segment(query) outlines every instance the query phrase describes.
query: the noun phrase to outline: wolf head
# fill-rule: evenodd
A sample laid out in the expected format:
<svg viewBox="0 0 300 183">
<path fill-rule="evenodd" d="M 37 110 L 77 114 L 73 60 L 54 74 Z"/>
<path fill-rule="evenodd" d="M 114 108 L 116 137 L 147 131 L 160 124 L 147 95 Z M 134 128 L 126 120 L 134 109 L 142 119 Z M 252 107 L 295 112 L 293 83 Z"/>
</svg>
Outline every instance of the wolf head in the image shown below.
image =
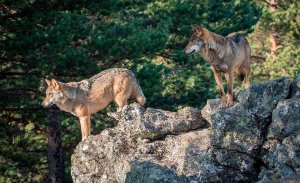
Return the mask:
<svg viewBox="0 0 300 183">
<path fill-rule="evenodd" d="M 192 25 L 192 28 L 193 32 L 188 44 L 185 48 L 184 51 L 186 55 L 190 55 L 194 53 L 198 53 L 201 49 L 205 42 L 205 38 L 207 33 L 207 29 L 199 27 L 198 25 Z"/>
<path fill-rule="evenodd" d="M 63 103 L 66 99 L 66 98 L 63 91 L 64 89 L 64 84 L 58 81 L 54 80 L 55 79 L 49 80 L 45 79 L 46 83 L 47 83 L 48 87 L 46 91 L 46 96 L 42 104 L 44 107 L 48 107 L 54 104 L 61 103 Z"/>
</svg>

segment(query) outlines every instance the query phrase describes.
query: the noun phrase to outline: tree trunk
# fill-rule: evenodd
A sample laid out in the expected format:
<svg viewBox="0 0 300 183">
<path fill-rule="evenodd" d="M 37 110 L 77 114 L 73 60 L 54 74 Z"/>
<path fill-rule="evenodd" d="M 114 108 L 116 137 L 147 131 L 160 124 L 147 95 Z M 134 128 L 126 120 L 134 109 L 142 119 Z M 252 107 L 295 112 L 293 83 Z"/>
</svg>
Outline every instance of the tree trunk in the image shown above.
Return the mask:
<svg viewBox="0 0 300 183">
<path fill-rule="evenodd" d="M 270 11 L 273 12 L 277 10 L 277 1 L 275 0 L 271 0 L 270 3 Z"/>
<path fill-rule="evenodd" d="M 48 178 L 47 182 L 50 183 L 60 183 L 64 182 L 64 172 L 63 161 L 61 143 L 61 131 L 60 116 L 60 112 L 59 110 L 56 106 L 54 107 L 49 108 L 48 113 L 48 119 L 49 123 L 48 132 L 48 140 L 47 155 L 49 172 L 48 174 Z"/>
<path fill-rule="evenodd" d="M 280 37 L 279 33 L 277 33 L 275 27 L 272 27 L 271 34 L 269 40 L 270 44 L 269 48 L 270 47 L 272 59 L 275 60 L 276 58 L 276 51 L 280 48 L 282 48 L 282 45 L 278 45 L 278 40 Z"/>
<path fill-rule="evenodd" d="M 278 32 L 277 32 L 275 27 L 271 27 L 271 31 L 269 40 L 270 44 L 269 48 L 270 48 L 272 60 L 274 61 L 276 58 L 276 51 L 283 46 L 279 45 L 278 44 L 278 40 L 280 36 Z M 270 12 L 272 13 L 276 11 L 277 9 L 277 2 L 276 0 L 272 0 L 267 4 L 269 4 Z"/>
</svg>

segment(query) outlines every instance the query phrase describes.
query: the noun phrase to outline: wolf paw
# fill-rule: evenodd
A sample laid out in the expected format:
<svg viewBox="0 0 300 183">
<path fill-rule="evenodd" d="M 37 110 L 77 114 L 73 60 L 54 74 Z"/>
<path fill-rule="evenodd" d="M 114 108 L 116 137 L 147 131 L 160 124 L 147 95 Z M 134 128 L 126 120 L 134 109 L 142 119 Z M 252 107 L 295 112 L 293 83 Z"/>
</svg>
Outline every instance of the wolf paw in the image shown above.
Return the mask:
<svg viewBox="0 0 300 183">
<path fill-rule="evenodd" d="M 233 106 L 234 102 L 233 101 L 233 97 L 231 96 L 226 96 L 228 97 L 225 96 L 223 97 L 221 97 L 221 108 L 224 108 L 222 109 L 227 108 Z"/>
<path fill-rule="evenodd" d="M 226 109 L 224 108 L 228 108 L 232 106 L 233 106 L 233 102 L 227 102 L 225 103 L 221 103 L 221 108 Z"/>
<path fill-rule="evenodd" d="M 229 100 L 228 99 L 226 108 L 233 106 L 234 103 L 233 100 Z"/>
<path fill-rule="evenodd" d="M 221 96 L 221 108 L 226 108 L 227 106 L 227 100 L 226 96 Z"/>
</svg>

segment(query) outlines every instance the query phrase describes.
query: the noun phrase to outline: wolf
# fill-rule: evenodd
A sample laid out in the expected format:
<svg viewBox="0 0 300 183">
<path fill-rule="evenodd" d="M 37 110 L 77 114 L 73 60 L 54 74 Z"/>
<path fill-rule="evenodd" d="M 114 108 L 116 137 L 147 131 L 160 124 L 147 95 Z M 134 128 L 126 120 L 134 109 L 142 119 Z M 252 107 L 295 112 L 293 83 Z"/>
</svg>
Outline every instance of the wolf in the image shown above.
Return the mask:
<svg viewBox="0 0 300 183">
<path fill-rule="evenodd" d="M 45 79 L 48 86 L 46 90 L 46 96 L 42 104 L 45 108 L 55 104 L 62 110 L 71 113 L 79 118 L 82 136 L 82 141 L 86 139 L 90 134 L 90 116 L 95 113 L 103 109 L 114 100 L 118 107 L 117 112 L 120 112 L 125 105 L 127 105 L 128 99 L 133 99 L 142 106 L 146 103 L 146 99 L 138 82 L 134 74 L 130 70 L 121 68 L 111 68 L 103 71 L 89 79 L 87 79 L 77 82 L 62 83 L 54 79 L 51 80 Z"/>
<path fill-rule="evenodd" d="M 221 96 L 221 107 L 225 108 L 229 107 L 233 105 L 233 83 L 234 79 L 233 77 L 234 71 L 240 79 L 243 80 L 243 84 L 246 88 L 250 86 L 250 80 L 249 80 L 251 68 L 250 63 L 251 49 L 249 44 L 247 40 L 244 36 L 239 33 L 234 32 L 224 37 L 215 33 L 211 32 L 207 29 L 193 24 L 192 28 L 193 32 L 190 39 L 188 45 L 184 49 L 185 54 L 190 55 L 194 53 L 198 53 L 209 63 L 214 74 L 215 80 Z M 222 78 L 222 73 L 224 73 L 227 83 L 228 88 L 227 95 L 225 95 Z"/>
</svg>

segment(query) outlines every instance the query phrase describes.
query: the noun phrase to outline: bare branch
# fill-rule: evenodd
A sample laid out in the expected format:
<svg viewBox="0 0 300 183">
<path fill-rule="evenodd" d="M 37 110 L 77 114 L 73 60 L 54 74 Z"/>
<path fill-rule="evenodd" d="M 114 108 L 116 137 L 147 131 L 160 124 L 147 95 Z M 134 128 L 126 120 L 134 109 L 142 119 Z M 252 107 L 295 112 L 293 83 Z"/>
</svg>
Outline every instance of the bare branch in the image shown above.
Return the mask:
<svg viewBox="0 0 300 183">
<path fill-rule="evenodd" d="M 254 59 L 258 61 L 264 61 L 267 59 L 265 57 L 253 55 L 249 58 Z"/>
<path fill-rule="evenodd" d="M 260 0 L 266 3 L 270 6 L 271 6 L 271 3 L 269 1 L 265 0 Z"/>
</svg>

